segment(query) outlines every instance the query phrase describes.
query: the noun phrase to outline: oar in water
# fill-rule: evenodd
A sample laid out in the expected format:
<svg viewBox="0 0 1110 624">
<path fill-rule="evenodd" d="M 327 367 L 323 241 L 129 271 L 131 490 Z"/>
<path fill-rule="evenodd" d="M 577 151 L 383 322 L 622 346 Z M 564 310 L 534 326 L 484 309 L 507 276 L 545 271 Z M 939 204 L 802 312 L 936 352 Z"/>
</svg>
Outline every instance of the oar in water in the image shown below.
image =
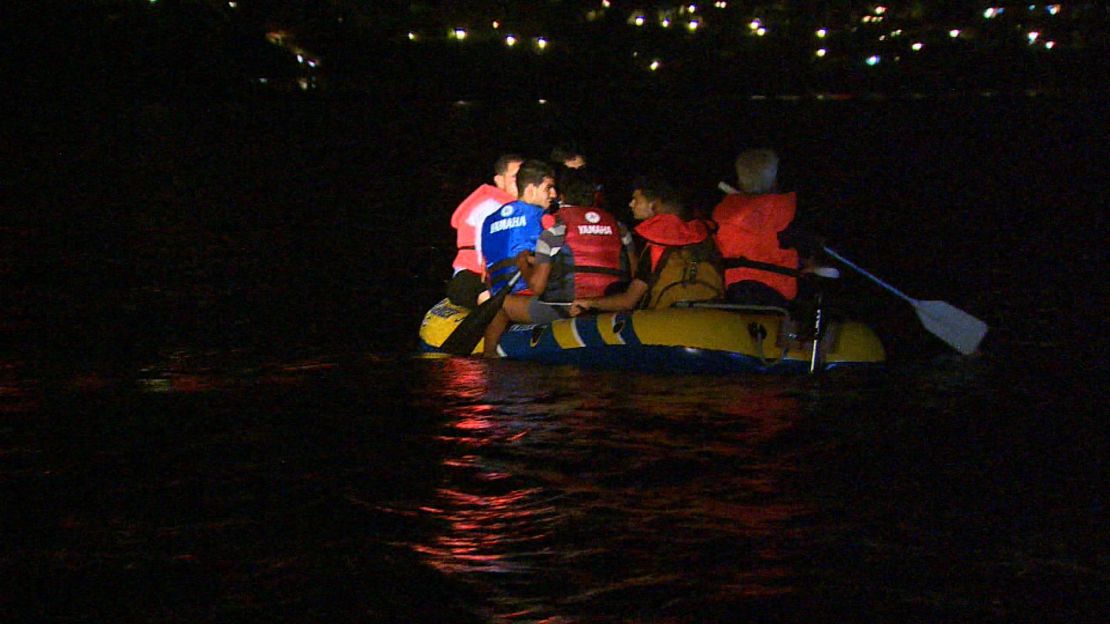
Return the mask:
<svg viewBox="0 0 1110 624">
<path fill-rule="evenodd" d="M 828 247 L 823 247 L 824 251 L 834 258 L 868 278 L 913 306 L 924 327 L 946 343 L 965 355 L 974 354 L 989 328 L 986 323 L 944 301 L 924 301 L 911 298 L 897 289 L 853 263 Z"/>
<path fill-rule="evenodd" d="M 824 251 L 834 258 L 863 275 L 912 305 L 925 328 L 930 332 L 963 354 L 968 355 L 975 352 L 989 328 L 984 322 L 944 301 L 924 301 L 913 299 L 850 261 L 828 247 L 823 247 Z M 718 188 L 725 193 L 732 194 L 740 192 L 724 181 L 718 183 Z"/>
<path fill-rule="evenodd" d="M 466 317 L 462 320 L 452 333 L 441 345 L 440 350 L 455 355 L 470 355 L 483 337 L 486 329 L 503 306 L 505 299 L 521 276 L 519 270 L 498 293 L 481 304 Z"/>
</svg>

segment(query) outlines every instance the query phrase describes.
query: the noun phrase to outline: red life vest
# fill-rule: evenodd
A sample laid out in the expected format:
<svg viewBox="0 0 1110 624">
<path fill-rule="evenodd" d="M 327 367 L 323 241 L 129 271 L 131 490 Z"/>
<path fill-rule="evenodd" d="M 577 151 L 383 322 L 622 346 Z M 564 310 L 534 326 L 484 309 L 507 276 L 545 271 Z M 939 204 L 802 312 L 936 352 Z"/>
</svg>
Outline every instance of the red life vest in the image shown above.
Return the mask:
<svg viewBox="0 0 1110 624">
<path fill-rule="evenodd" d="M 696 219 L 688 221 L 684 221 L 675 214 L 656 214 L 645 220 L 635 227 L 635 231 L 647 241 L 647 249 L 650 249 L 652 270 L 655 270 L 667 246 L 681 246 L 699 243 L 707 238 L 709 234 L 709 229 L 704 221 Z"/>
<path fill-rule="evenodd" d="M 636 228 L 637 233 L 645 238 L 645 250 L 641 253 L 650 255 L 650 271 L 645 275 L 638 272 L 636 278 L 648 284 L 648 290 L 639 306 L 651 309 L 657 309 L 669 307 L 680 301 L 703 301 L 717 299 L 723 295 L 722 276 L 716 264 L 717 252 L 710 236 L 710 228 L 706 222 L 698 219 L 684 221 L 674 214 L 658 214 L 646 220 Z"/>
<path fill-rule="evenodd" d="M 797 250 L 780 248 L 778 234 L 789 226 L 795 215 L 796 205 L 796 193 L 755 195 L 733 194 L 726 197 L 713 211 L 713 219 L 720 225 L 715 237 L 719 249 L 726 265 L 749 261 L 754 265 L 762 264 L 789 270 L 798 270 L 799 257 Z M 797 293 L 797 277 L 754 266 L 735 266 L 725 270 L 725 287 L 741 281 L 756 281 L 771 287 L 788 300 L 794 299 Z"/>
<path fill-rule="evenodd" d="M 465 269 L 481 275 L 485 273 L 485 262 L 476 246 L 479 231 L 486 217 L 503 205 L 516 199 L 508 193 L 492 185 L 483 184 L 470 194 L 455 210 L 451 219 L 451 226 L 457 230 L 457 244 L 458 252 L 453 262 L 453 267 L 456 271 Z"/>
<path fill-rule="evenodd" d="M 603 295 L 608 286 L 628 276 L 620 267 L 624 247 L 621 240 L 620 228 L 615 218 L 608 212 L 601 209 L 564 205 L 559 210 L 558 217 L 566 225 L 565 244 L 572 250 L 574 265 L 574 288 L 576 297 L 593 297 Z"/>
</svg>

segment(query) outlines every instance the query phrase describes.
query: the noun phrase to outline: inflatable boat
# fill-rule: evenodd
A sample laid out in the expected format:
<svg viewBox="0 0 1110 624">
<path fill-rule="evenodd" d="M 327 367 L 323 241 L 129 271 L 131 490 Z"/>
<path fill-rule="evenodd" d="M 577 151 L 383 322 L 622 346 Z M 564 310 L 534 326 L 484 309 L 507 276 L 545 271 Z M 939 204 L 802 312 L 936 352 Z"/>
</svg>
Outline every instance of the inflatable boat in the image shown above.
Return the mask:
<svg viewBox="0 0 1110 624">
<path fill-rule="evenodd" d="M 780 308 L 704 303 L 664 309 L 586 315 L 541 325 L 513 325 L 504 334 L 497 349 L 502 357 L 556 364 L 655 372 L 796 374 L 842 368 L 881 365 L 885 360 L 885 350 L 875 333 L 865 324 L 848 320 L 799 324 Z M 434 354 L 470 311 L 444 299 L 427 311 L 420 328 L 420 348 Z M 474 353 L 482 353 L 483 346 L 480 342 Z"/>
</svg>

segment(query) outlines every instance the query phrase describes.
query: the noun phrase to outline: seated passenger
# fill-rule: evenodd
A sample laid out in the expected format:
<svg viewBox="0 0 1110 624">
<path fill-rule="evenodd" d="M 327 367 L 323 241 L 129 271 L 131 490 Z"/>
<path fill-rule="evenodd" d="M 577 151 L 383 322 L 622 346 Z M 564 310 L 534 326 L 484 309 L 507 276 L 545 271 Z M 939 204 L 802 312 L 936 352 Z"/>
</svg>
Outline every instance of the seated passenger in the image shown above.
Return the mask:
<svg viewBox="0 0 1110 624">
<path fill-rule="evenodd" d="M 485 261 L 486 277 L 492 295 L 496 295 L 519 271 L 524 279 L 517 281 L 512 288 L 511 293 L 518 293 L 526 290 L 532 269 L 532 257 L 538 237 L 543 230 L 541 223 L 542 216 L 555 195 L 553 170 L 546 162 L 535 160 L 526 160 L 520 165 L 516 180 L 520 198 L 501 207 L 486 218 L 481 229 L 481 249 Z"/>
<path fill-rule="evenodd" d="M 718 227 L 715 237 L 725 271 L 726 298 L 733 303 L 785 307 L 798 296 L 799 252 L 781 244 L 780 235 L 793 221 L 796 209 L 796 193 L 777 193 L 778 156 L 772 151 L 765 149 L 743 151 L 738 157 L 735 164 L 740 192 L 729 195 L 714 208 L 712 216 Z"/>
<path fill-rule="evenodd" d="M 605 210 L 588 206 L 595 188 L 586 175 L 573 170 L 562 171 L 560 194 L 564 203 L 558 211 L 556 223 L 542 233 L 537 241 L 532 269 L 525 274 L 532 296 L 511 295 L 506 298 L 502 309 L 488 327 L 484 337 L 486 357 L 496 357 L 498 341 L 510 322 L 547 323 L 569 316 L 569 303 L 577 297 L 601 296 L 614 286 L 627 283 L 634 258 L 632 236 L 624 226 Z"/>
<path fill-rule="evenodd" d="M 634 218 L 642 221 L 634 230 L 644 240 L 634 278 L 623 292 L 597 297 L 576 298 L 570 310 L 572 317 L 589 310 L 606 311 L 622 311 L 639 307 L 651 309 L 667 308 L 680 301 L 706 301 L 720 298 L 722 294 L 722 278 L 717 263 L 717 253 L 712 240 L 710 224 L 698 219 L 686 220 L 687 212 L 673 188 L 663 181 L 644 178 L 636 181 L 630 205 Z"/>
<path fill-rule="evenodd" d="M 515 200 L 517 195 L 516 173 L 524 159 L 516 154 L 506 154 L 498 158 L 494 165 L 493 185 L 483 184 L 470 194 L 455 210 L 451 219 L 451 226 L 457 230 L 457 254 L 453 262 L 454 274 L 447 287 L 447 296 L 455 304 L 472 309 L 489 295 L 484 283 L 485 263 L 480 250 L 480 229 L 486 217 L 506 204 Z"/>
</svg>

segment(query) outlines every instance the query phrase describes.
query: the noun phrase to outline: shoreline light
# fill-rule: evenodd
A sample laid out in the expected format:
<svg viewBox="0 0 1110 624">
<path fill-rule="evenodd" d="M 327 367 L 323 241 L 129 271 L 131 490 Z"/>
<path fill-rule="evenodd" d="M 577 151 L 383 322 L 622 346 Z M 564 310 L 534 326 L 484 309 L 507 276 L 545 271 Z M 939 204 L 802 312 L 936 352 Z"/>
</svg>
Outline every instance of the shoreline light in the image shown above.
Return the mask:
<svg viewBox="0 0 1110 624">
<path fill-rule="evenodd" d="M 825 28 L 820 28 L 815 33 L 818 38 L 823 38 L 827 37 L 829 31 Z"/>
<path fill-rule="evenodd" d="M 509 48 L 515 46 L 518 41 L 514 35 L 510 34 L 504 38 L 505 43 Z"/>
<path fill-rule="evenodd" d="M 866 60 L 866 64 L 870 66 L 874 66 L 880 63 L 881 59 L 880 55 L 871 55 Z"/>
<path fill-rule="evenodd" d="M 538 49 L 542 51 L 548 46 L 548 40 L 543 37 L 536 37 L 535 44 Z"/>
<path fill-rule="evenodd" d="M 661 61 L 658 59 L 654 59 L 649 65 L 649 70 L 654 72 L 658 70 L 662 65 Z"/>
<path fill-rule="evenodd" d="M 924 48 L 924 44 L 921 42 L 916 42 L 911 45 L 911 49 L 914 51 L 920 51 Z"/>
<path fill-rule="evenodd" d="M 455 28 L 452 32 L 453 37 L 458 40 L 461 41 L 466 39 L 468 32 L 463 28 Z"/>
<path fill-rule="evenodd" d="M 949 37 L 954 39 L 960 36 L 962 30 L 958 29 L 953 29 L 948 32 Z"/>
<path fill-rule="evenodd" d="M 822 58 L 826 56 L 828 52 L 826 48 L 821 48 L 817 50 L 816 50 L 815 54 L 817 57 Z"/>
<path fill-rule="evenodd" d="M 696 32 L 700 25 L 700 22 L 695 19 L 690 21 L 687 25 L 687 29 L 691 32 Z"/>
</svg>

